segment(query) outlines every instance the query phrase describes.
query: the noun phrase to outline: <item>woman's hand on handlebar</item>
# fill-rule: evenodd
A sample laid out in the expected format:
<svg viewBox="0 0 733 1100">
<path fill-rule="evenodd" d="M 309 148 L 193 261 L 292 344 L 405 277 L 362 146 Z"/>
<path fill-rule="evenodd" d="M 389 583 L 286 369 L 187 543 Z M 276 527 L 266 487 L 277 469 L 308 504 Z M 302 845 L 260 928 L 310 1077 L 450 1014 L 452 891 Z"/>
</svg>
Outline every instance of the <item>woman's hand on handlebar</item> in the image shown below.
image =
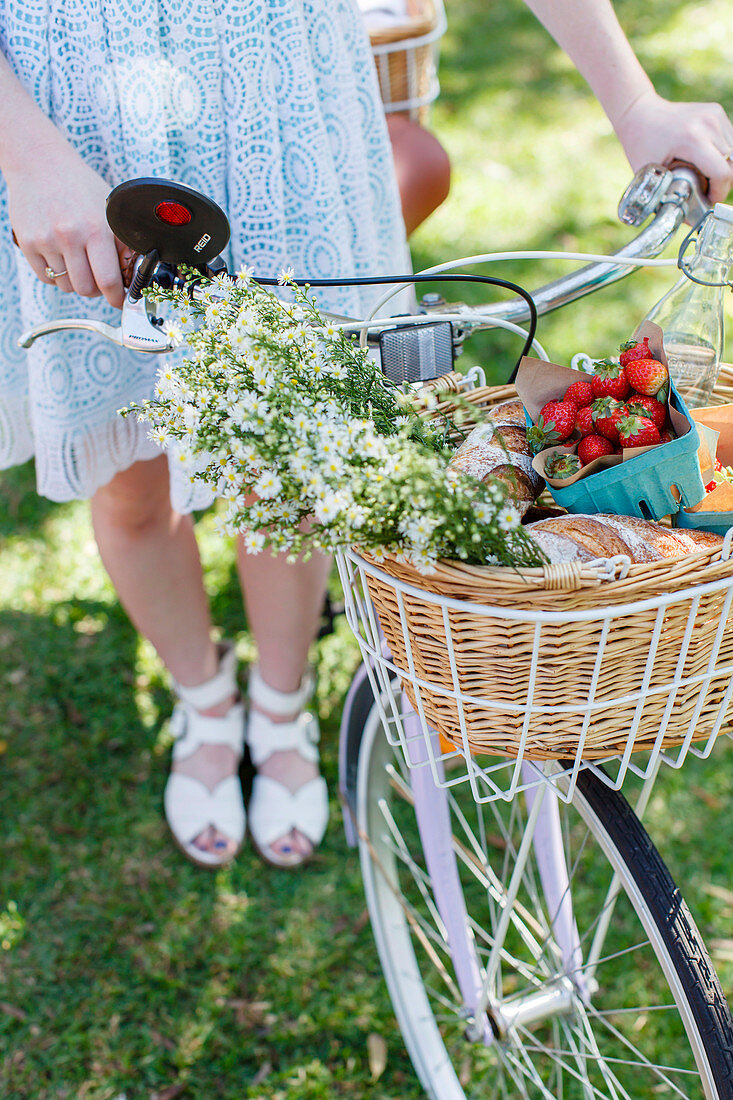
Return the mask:
<svg viewBox="0 0 733 1100">
<path fill-rule="evenodd" d="M 670 164 L 676 161 L 688 162 L 709 181 L 708 196 L 711 202 L 724 201 L 733 186 L 733 124 L 719 104 L 705 103 L 671 102 L 650 91 L 636 99 L 615 123 L 615 129 L 634 171 L 649 163 Z"/>
<path fill-rule="evenodd" d="M 116 239 L 108 227 L 105 216 L 105 204 L 109 189 L 107 182 L 86 164 L 64 138 L 60 137 L 38 149 L 33 164 L 25 163 L 23 169 L 5 174 L 8 191 L 10 221 L 16 242 L 39 279 L 64 291 L 90 297 L 104 296 L 113 307 L 122 308 L 124 296 L 121 268 L 129 257 L 129 249 Z M 63 274 L 51 279 L 46 272 L 46 267 Z"/>
</svg>

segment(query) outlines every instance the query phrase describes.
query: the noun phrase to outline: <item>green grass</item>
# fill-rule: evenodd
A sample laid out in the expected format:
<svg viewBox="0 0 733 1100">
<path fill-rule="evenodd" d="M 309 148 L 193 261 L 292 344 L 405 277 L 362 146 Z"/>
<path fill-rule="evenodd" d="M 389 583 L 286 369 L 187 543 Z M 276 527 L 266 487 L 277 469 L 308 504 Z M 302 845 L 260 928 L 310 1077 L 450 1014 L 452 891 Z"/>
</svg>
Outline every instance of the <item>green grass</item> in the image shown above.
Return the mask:
<svg viewBox="0 0 733 1100">
<path fill-rule="evenodd" d="M 212 876 L 187 864 L 169 842 L 160 807 L 168 757 L 164 721 L 171 708 L 167 677 L 149 646 L 135 637 L 98 562 L 85 504 L 53 505 L 35 496 L 32 466 L 28 465 L 0 476 L 0 809 L 5 830 L 0 880 L 0 1093 L 9 1100 L 222 1100 L 344 1097 L 411 1100 L 422 1095 L 394 1024 L 365 916 L 357 859 L 344 843 L 335 794 L 339 704 L 357 657 L 345 626 L 318 646 L 325 770 L 333 796 L 333 825 L 313 867 L 294 876 L 265 869 L 247 849 L 232 869 Z M 444 93 L 432 120 L 455 166 L 452 196 L 414 238 L 415 263 L 420 266 L 458 255 L 508 247 L 605 249 L 622 245 L 628 233 L 615 219 L 615 206 L 630 174 L 608 124 L 590 94 L 523 5 L 459 0 L 451 4 L 441 72 Z M 694 762 L 665 779 L 649 810 L 650 827 L 691 902 L 729 992 L 733 987 L 733 900 L 729 869 L 733 827 L 727 823 L 733 783 L 727 744 L 708 763 Z M 733 82 L 727 44 L 733 39 L 733 18 L 727 4 L 621 0 L 617 10 L 661 91 L 687 99 L 719 98 L 733 114 Z M 539 337 L 560 363 L 580 348 L 601 356 L 616 347 L 666 286 L 670 276 L 642 274 L 540 322 Z M 210 514 L 198 525 L 216 621 L 247 658 L 253 648 L 241 614 L 231 546 L 216 539 Z M 484 344 L 478 352 L 495 381 L 509 372 L 516 344 L 505 338 Z M 502 265 L 501 275 L 532 285 L 556 274 L 558 264 Z M 376 1081 L 370 1072 L 366 1041 L 375 1033 L 387 1042 L 386 1066 Z"/>
</svg>

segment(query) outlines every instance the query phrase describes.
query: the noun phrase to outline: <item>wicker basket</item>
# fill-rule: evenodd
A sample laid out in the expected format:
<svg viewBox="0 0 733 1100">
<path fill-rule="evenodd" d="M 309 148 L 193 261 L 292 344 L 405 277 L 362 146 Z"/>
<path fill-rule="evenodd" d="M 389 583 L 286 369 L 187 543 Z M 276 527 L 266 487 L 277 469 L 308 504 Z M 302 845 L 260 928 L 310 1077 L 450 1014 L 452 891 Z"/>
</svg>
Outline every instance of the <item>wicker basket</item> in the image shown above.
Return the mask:
<svg viewBox="0 0 733 1100">
<path fill-rule="evenodd" d="M 614 579 L 602 579 L 594 566 L 564 565 L 522 571 L 442 562 L 434 574 L 425 576 L 391 556 L 377 565 L 365 553 L 360 583 L 373 602 L 402 686 L 423 721 L 465 752 L 519 756 L 533 760 L 575 758 L 598 760 L 638 750 L 662 750 L 715 736 L 733 714 L 733 563 L 716 550 L 643 565 L 616 564 Z M 512 387 L 484 388 L 470 394 L 478 406 L 488 406 L 515 394 Z"/>
<path fill-rule="evenodd" d="M 406 112 L 422 123 L 426 123 L 429 104 L 437 97 L 439 90 L 437 75 L 438 41 L 445 30 L 445 18 L 442 6 L 437 0 L 409 0 L 409 18 L 401 24 L 371 31 L 370 38 L 385 112 Z"/>
<path fill-rule="evenodd" d="M 712 403 L 719 404 L 733 403 L 733 365 L 727 364 L 722 364 L 720 370 L 715 386 Z"/>
</svg>

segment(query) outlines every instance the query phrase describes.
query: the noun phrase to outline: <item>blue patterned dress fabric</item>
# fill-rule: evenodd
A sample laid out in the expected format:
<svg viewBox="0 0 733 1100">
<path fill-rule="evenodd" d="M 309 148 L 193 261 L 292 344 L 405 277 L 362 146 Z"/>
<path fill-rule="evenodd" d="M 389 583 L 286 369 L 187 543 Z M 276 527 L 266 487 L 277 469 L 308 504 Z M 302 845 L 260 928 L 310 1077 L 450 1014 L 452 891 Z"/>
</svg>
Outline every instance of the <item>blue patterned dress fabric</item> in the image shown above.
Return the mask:
<svg viewBox="0 0 733 1100">
<path fill-rule="evenodd" d="M 113 186 L 133 177 L 152 176 L 177 180 L 206 193 L 227 211 L 233 232 L 226 259 L 232 271 L 245 262 L 261 275 L 275 275 L 285 266 L 313 277 L 382 275 L 407 270 L 407 251 L 388 137 L 369 48 L 358 9 L 350 0 L 0 0 L 0 48 L 27 90 L 88 163 Z M 21 463 L 35 453 L 38 491 L 53 500 L 86 499 L 118 471 L 159 453 L 143 423 L 116 415 L 121 406 L 150 397 L 161 358 L 129 352 L 88 333 L 60 333 L 40 339 L 26 352 L 17 347 L 19 332 L 56 317 L 93 317 L 117 324 L 120 315 L 101 299 L 81 298 L 40 282 L 12 241 L 5 186 L 0 179 L 0 469 Z M 361 317 L 383 287 L 319 292 L 321 306 Z M 175 508 L 187 512 L 208 502 L 208 493 L 173 471 L 170 488 Z"/>
</svg>

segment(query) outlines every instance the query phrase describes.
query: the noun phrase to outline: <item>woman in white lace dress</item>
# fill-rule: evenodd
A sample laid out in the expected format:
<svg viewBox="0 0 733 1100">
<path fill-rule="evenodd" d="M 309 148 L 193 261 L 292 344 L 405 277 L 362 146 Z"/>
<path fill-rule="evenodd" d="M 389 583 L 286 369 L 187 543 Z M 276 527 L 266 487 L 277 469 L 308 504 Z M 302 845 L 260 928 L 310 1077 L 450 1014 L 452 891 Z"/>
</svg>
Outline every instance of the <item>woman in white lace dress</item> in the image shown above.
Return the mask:
<svg viewBox="0 0 733 1100">
<path fill-rule="evenodd" d="M 0 469 L 36 457 L 38 491 L 55 501 L 90 498 L 94 528 L 103 561 L 133 622 L 152 642 L 176 682 L 175 753 L 165 798 L 167 818 L 177 843 L 193 861 L 215 867 L 233 858 L 244 840 L 245 816 L 237 773 L 246 719 L 236 689 L 233 651 L 214 645 L 190 511 L 204 501 L 178 480 L 138 422 L 116 416 L 120 406 L 150 396 L 157 363 L 80 333 L 51 336 L 24 353 L 15 346 L 19 331 L 46 318 L 84 314 L 112 320 L 123 299 L 117 247 L 103 216 L 109 187 L 136 175 L 173 178 L 206 192 L 227 211 L 233 230 L 228 261 L 270 276 L 286 265 L 314 277 L 400 272 L 406 262 L 405 240 L 388 141 L 370 56 L 358 10 L 349 0 L 3 0 L 0 15 Z M 251 837 L 264 857 L 280 866 L 302 863 L 322 837 L 327 817 L 326 787 L 319 775 L 315 720 L 303 713 L 312 687 L 304 665 L 321 606 L 328 564 L 321 556 L 291 567 L 281 558 L 239 556 L 249 622 L 258 644 L 258 666 L 250 672 L 247 738 L 258 774 L 248 812 Z M 616 128 L 632 163 L 675 156 L 698 163 L 720 199 L 730 186 L 733 127 L 718 106 L 668 104 L 655 95 L 619 28 L 608 0 L 527 0 L 585 74 Z M 360 292 L 346 290 L 318 296 L 330 309 L 358 313 L 364 304 Z"/>
<path fill-rule="evenodd" d="M 235 855 L 244 834 L 244 813 L 236 769 L 242 749 L 243 709 L 236 695 L 233 655 L 214 646 L 191 519 L 192 508 L 209 502 L 168 466 L 140 423 L 116 415 L 125 403 L 150 397 L 158 362 L 80 333 L 49 336 L 26 353 L 15 346 L 20 329 L 56 316 L 92 315 L 112 321 L 122 296 L 117 251 L 103 217 L 109 186 L 139 175 L 174 179 L 205 192 L 227 211 L 232 227 L 230 271 L 245 263 L 266 276 L 287 266 L 315 277 L 403 272 L 408 257 L 385 123 L 361 18 L 350 0 L 27 0 L 0 5 L 0 49 L 7 62 L 2 71 L 0 227 L 0 468 L 36 457 L 38 491 L 55 501 L 90 497 L 98 546 L 121 600 L 138 628 L 152 641 L 177 683 L 175 773 L 166 790 L 166 812 L 176 840 L 195 861 L 217 865 Z M 250 676 L 249 744 L 259 771 L 249 815 L 252 837 L 265 856 L 278 863 L 299 863 L 321 838 L 327 816 L 326 786 L 318 776 L 315 720 L 302 714 L 311 688 L 303 667 L 320 613 L 328 562 L 318 557 L 295 569 L 263 555 L 241 563 L 249 621 L 259 644 L 259 670 Z M 369 292 L 349 289 L 318 294 L 323 305 L 360 316 Z"/>
</svg>

